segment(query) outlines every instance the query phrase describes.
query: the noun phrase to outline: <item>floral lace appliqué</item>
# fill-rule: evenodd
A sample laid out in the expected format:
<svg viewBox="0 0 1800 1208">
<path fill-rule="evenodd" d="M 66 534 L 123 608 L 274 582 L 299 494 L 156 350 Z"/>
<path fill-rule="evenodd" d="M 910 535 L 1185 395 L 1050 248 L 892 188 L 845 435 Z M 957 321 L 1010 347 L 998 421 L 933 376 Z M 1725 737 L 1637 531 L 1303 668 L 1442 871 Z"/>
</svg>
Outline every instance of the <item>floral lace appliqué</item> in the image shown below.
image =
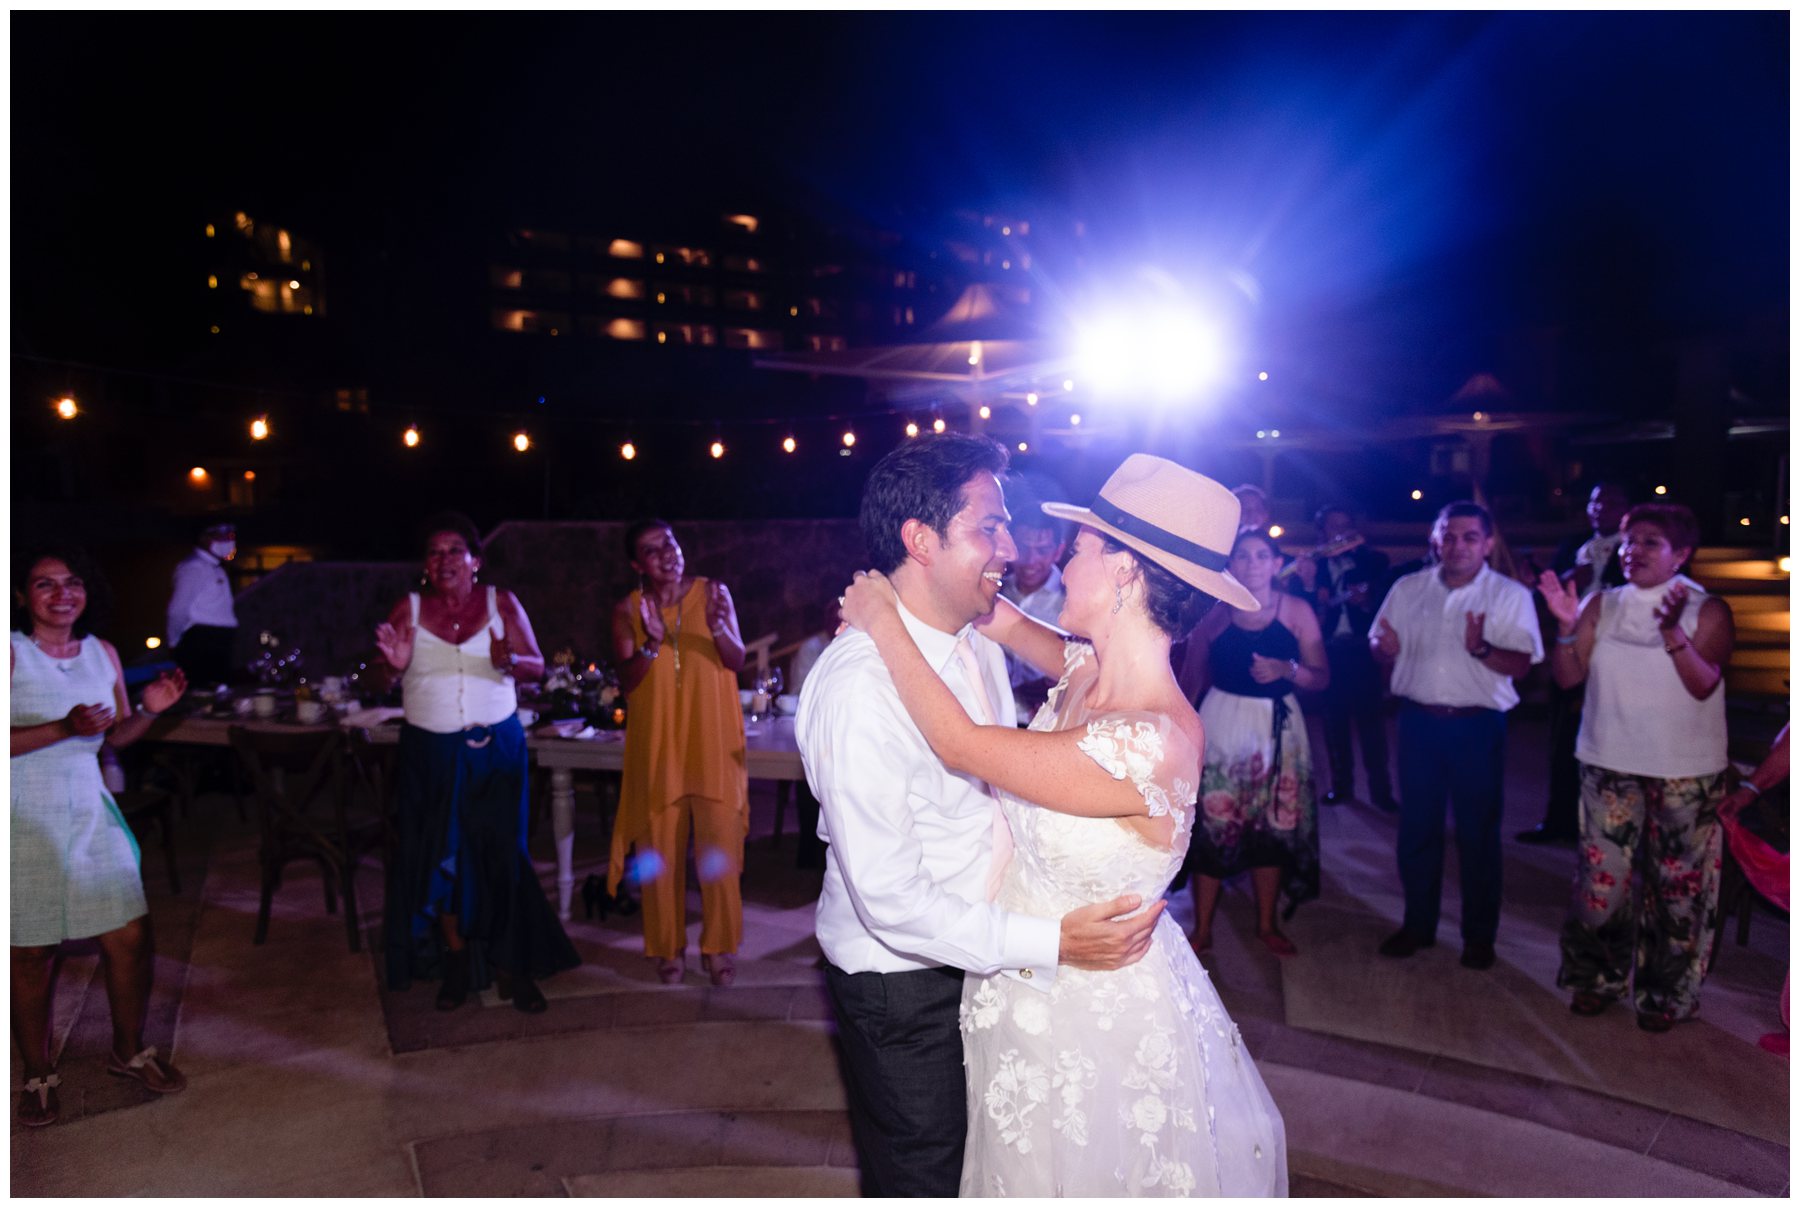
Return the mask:
<svg viewBox="0 0 1800 1208">
<path fill-rule="evenodd" d="M 987 1114 L 998 1128 L 1001 1142 L 1023 1154 L 1031 1153 L 1033 1145 L 1029 1130 L 1032 1114 L 1048 1100 L 1049 1075 L 1043 1066 L 1020 1058 L 1015 1048 L 1000 1054 L 997 1071 L 983 1095 Z"/>
</svg>

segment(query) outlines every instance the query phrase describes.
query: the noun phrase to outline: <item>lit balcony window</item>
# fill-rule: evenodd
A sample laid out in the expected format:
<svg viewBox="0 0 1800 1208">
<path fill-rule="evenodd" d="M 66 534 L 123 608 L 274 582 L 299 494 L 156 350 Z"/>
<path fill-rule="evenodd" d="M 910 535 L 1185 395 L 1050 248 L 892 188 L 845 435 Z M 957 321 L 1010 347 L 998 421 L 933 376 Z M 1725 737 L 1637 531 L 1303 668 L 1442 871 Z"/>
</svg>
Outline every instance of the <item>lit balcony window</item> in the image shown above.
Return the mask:
<svg viewBox="0 0 1800 1208">
<path fill-rule="evenodd" d="M 729 348 L 759 350 L 780 349 L 781 339 L 779 332 L 744 328 L 728 327 L 724 329 L 724 345 Z"/>
<path fill-rule="evenodd" d="M 736 290 L 726 290 L 723 295 L 724 304 L 727 308 L 748 311 L 761 311 L 764 307 L 764 295 L 752 291 Z"/>
<path fill-rule="evenodd" d="M 277 244 L 283 263 L 291 262 L 292 250 L 292 241 L 288 232 L 284 230 L 277 230 Z"/>
<path fill-rule="evenodd" d="M 832 335 L 808 335 L 805 340 L 810 351 L 821 352 L 843 351 L 848 347 L 845 337 Z"/>
<path fill-rule="evenodd" d="M 643 299 L 646 293 L 645 284 L 641 279 L 615 278 L 606 283 L 605 292 L 610 297 L 621 299 Z"/>
<path fill-rule="evenodd" d="M 706 346 L 716 345 L 718 339 L 716 329 L 710 325 L 702 324 L 672 324 L 659 328 L 659 332 L 664 338 L 661 343 Z"/>
<path fill-rule="evenodd" d="M 523 273 L 520 269 L 497 266 L 490 266 L 490 280 L 492 285 L 498 288 L 517 290 L 523 288 Z"/>
<path fill-rule="evenodd" d="M 734 272 L 757 273 L 765 270 L 765 263 L 757 258 L 729 255 L 724 258 L 723 266 L 726 270 Z"/>
<path fill-rule="evenodd" d="M 569 316 L 565 313 L 518 309 L 496 309 L 491 312 L 492 325 L 498 330 L 521 333 L 542 334 L 559 333 L 571 326 Z"/>
<path fill-rule="evenodd" d="M 728 214 L 724 216 L 725 224 L 741 228 L 748 233 L 755 233 L 759 225 L 759 221 L 756 217 L 745 214 Z"/>
<path fill-rule="evenodd" d="M 675 246 L 658 246 L 653 249 L 655 261 L 660 264 L 680 265 L 692 268 L 707 267 L 712 266 L 712 255 L 707 249 Z"/>
<path fill-rule="evenodd" d="M 630 259 L 642 259 L 645 254 L 644 246 L 640 243 L 623 239 L 613 239 L 608 246 L 607 253 L 615 258 Z"/>
<path fill-rule="evenodd" d="M 640 341 L 646 338 L 646 324 L 641 320 L 620 317 L 613 319 L 605 324 L 603 331 L 607 337 L 617 340 L 627 340 Z"/>
</svg>

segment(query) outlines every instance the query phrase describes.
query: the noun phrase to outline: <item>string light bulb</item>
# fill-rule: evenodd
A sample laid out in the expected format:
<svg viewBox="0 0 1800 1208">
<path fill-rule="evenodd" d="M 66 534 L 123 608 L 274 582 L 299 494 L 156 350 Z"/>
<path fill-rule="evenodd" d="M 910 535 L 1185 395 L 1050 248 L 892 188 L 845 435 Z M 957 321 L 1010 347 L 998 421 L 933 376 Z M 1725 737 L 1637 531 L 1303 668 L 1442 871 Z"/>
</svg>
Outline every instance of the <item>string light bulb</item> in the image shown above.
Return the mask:
<svg viewBox="0 0 1800 1208">
<path fill-rule="evenodd" d="M 511 443 L 515 450 L 521 454 L 527 452 L 531 446 L 531 440 L 528 433 L 522 430 L 513 435 Z"/>
<path fill-rule="evenodd" d="M 633 442 L 628 440 L 621 444 L 619 451 L 621 458 L 628 461 L 634 460 L 637 455 L 637 450 Z"/>
<path fill-rule="evenodd" d="M 188 475 L 191 482 L 196 485 L 203 485 L 209 480 L 209 473 L 203 466 L 194 466 L 189 470 Z"/>
<path fill-rule="evenodd" d="M 991 419 L 991 408 L 984 404 L 978 410 L 979 417 L 984 420 Z"/>
<path fill-rule="evenodd" d="M 1076 427 L 1080 426 L 1082 419 L 1081 415 L 1078 413 L 1072 413 L 1070 417 L 1070 425 Z"/>
<path fill-rule="evenodd" d="M 407 426 L 402 435 L 402 441 L 404 446 L 409 449 L 418 447 L 422 438 L 417 424 Z"/>
<path fill-rule="evenodd" d="M 853 430 L 846 430 L 842 436 L 842 443 L 847 448 L 852 448 L 856 443 L 856 436 Z"/>
<path fill-rule="evenodd" d="M 933 423 L 933 431 L 940 434 L 945 432 L 947 426 L 945 420 L 941 418 L 936 418 Z"/>
<path fill-rule="evenodd" d="M 1029 450 L 1028 442 L 1020 441 L 1017 446 L 1018 451 L 1022 453 L 1030 451 Z"/>
<path fill-rule="evenodd" d="M 1269 375 L 1267 371 L 1262 371 L 1258 373 L 1258 380 L 1265 382 L 1269 380 Z"/>
<path fill-rule="evenodd" d="M 709 447 L 709 452 L 711 457 L 716 460 L 722 458 L 726 451 L 725 445 L 719 440 L 714 440 Z"/>
<path fill-rule="evenodd" d="M 1667 494 L 1667 489 L 1666 485 L 1659 484 L 1654 489 L 1654 493 L 1659 496 L 1663 496 Z"/>
<path fill-rule="evenodd" d="M 267 439 L 270 434 L 270 426 L 266 416 L 257 416 L 250 422 L 249 433 L 253 440 L 260 441 Z"/>
<path fill-rule="evenodd" d="M 797 442 L 794 436 L 788 434 L 782 442 L 782 447 L 785 453 L 791 454 L 795 453 L 797 446 Z"/>
<path fill-rule="evenodd" d="M 919 428 L 916 422 L 909 421 L 905 427 L 905 435 L 909 438 L 916 438 L 919 434 Z"/>
<path fill-rule="evenodd" d="M 72 420 L 80 413 L 75 398 L 66 396 L 56 402 L 55 409 L 58 416 L 64 420 Z"/>
<path fill-rule="evenodd" d="M 1420 501 L 1423 497 L 1422 490 L 1416 489 L 1411 491 L 1410 496 L 1413 501 Z"/>
<path fill-rule="evenodd" d="M 145 643 L 146 648 L 153 650 L 160 648 L 162 644 L 161 638 L 157 636 L 151 636 L 146 638 Z"/>
<path fill-rule="evenodd" d="M 1040 397 L 1037 392 L 1033 391 L 1027 393 L 1025 397 L 1027 405 L 1032 407 L 1036 407 L 1040 401 Z"/>
</svg>

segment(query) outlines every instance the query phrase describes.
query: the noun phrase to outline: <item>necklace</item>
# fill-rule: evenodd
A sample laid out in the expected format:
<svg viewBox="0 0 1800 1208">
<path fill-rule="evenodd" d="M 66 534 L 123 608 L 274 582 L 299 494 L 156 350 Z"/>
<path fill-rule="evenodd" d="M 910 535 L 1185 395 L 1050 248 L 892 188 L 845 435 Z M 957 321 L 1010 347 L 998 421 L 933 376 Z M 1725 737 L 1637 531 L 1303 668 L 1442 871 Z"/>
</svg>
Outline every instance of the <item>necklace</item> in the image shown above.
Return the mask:
<svg viewBox="0 0 1800 1208">
<path fill-rule="evenodd" d="M 673 656 L 675 684 L 678 692 L 680 686 L 682 666 L 681 661 L 681 636 L 683 623 L 682 600 L 682 594 L 678 594 L 675 604 L 676 610 L 676 615 L 674 635 L 674 652 Z"/>
<path fill-rule="evenodd" d="M 58 670 L 70 675 L 73 671 L 75 661 L 79 658 L 80 650 L 80 642 L 76 641 L 76 651 L 70 655 L 57 655 L 34 634 L 29 635 L 31 640 L 54 664 Z"/>
</svg>

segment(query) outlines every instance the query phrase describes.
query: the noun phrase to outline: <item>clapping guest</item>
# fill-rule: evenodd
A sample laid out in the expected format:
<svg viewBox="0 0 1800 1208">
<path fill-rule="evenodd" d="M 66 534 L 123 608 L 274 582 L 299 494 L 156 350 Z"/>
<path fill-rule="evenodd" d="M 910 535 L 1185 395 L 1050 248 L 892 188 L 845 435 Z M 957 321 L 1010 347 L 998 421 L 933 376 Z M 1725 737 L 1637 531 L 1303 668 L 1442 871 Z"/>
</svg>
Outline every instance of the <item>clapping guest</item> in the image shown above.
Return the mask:
<svg viewBox="0 0 1800 1208">
<path fill-rule="evenodd" d="M 62 941 L 98 936 L 113 1031 L 106 1069 L 162 1095 L 185 1087 L 185 1076 L 143 1041 L 155 956 L 135 840 L 103 781 L 98 756 L 103 740 L 119 748 L 139 739 L 157 714 L 175 704 L 187 687 L 181 671 L 160 677 L 143 691 L 142 708 L 134 713 L 127 696 L 121 665 L 114 646 L 90 632 L 86 622 L 89 593 L 103 590 L 97 571 L 79 549 L 46 546 L 28 553 L 15 577 L 14 631 L 11 636 L 11 987 L 13 1028 L 26 1079 L 19 1107 L 19 1120 L 29 1128 L 53 1124 L 59 1117 L 58 1076 L 51 1064 L 51 997 L 55 952 Z"/>
<path fill-rule="evenodd" d="M 1699 542 L 1694 513 L 1677 503 L 1633 507 L 1624 517 L 1622 554 L 1627 583 L 1580 600 L 1575 587 L 1546 571 L 1539 585 L 1558 625 L 1551 667 L 1561 687 L 1586 684 L 1576 754 L 1581 766 L 1581 832 L 1575 884 L 1562 935 L 1558 985 L 1574 990 L 1571 1011 L 1595 1016 L 1630 991 L 1641 1029 L 1657 1033 L 1695 1015 L 1718 917 L 1721 840 L 1717 811 L 1726 792 L 1727 740 L 1722 672 L 1734 645 L 1730 607 L 1681 572 Z"/>
<path fill-rule="evenodd" d="M 409 593 L 376 630 L 377 647 L 391 672 L 402 676 L 406 724 L 401 731 L 396 789 L 398 850 L 390 867 L 385 924 L 387 979 L 392 990 L 406 990 L 414 978 L 440 979 L 436 1008 L 451 1011 L 497 978 L 502 992 L 520 1012 L 541 1013 L 548 1003 L 535 981 L 578 965 L 579 958 L 551 909 L 527 852 L 528 750 L 517 712 L 516 682 L 543 678 L 544 662 L 525 612 L 513 593 L 478 584 L 482 544 L 473 523 L 458 513 L 443 513 L 425 523 L 424 592 Z"/>
<path fill-rule="evenodd" d="M 617 892 L 625 871 L 627 849 L 635 848 L 645 930 L 645 948 L 664 984 L 679 984 L 686 972 L 686 860 L 691 831 L 704 913 L 699 948 L 712 984 L 729 987 L 735 979 L 735 955 L 742 938 L 741 874 L 748 817 L 746 738 L 735 678 L 744 665 L 745 650 L 730 592 L 721 581 L 687 576 L 683 551 L 668 523 L 645 519 L 626 530 L 625 551 L 641 585 L 615 607 L 612 624 L 614 653 L 628 701 L 623 773 L 608 874 L 608 892 Z"/>
</svg>

